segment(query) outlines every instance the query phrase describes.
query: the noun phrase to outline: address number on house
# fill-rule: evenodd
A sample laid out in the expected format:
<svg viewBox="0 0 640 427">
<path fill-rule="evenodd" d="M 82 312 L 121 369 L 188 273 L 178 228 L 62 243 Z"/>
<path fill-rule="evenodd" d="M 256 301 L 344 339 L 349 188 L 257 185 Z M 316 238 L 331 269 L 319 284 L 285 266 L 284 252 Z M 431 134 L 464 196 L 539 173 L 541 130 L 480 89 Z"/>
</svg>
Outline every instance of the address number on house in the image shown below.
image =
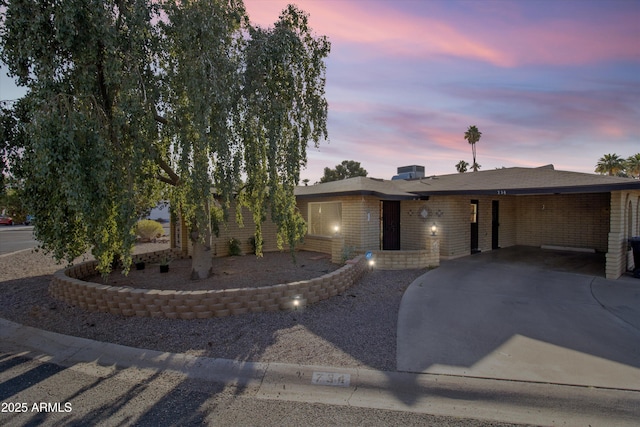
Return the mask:
<svg viewBox="0 0 640 427">
<path fill-rule="evenodd" d="M 505 195 L 507 194 L 507 190 L 497 190 L 497 194 L 500 195 Z"/>
<path fill-rule="evenodd" d="M 342 387 L 349 387 L 350 383 L 350 374 L 346 374 L 329 372 L 313 372 L 311 383 L 317 385 L 335 386 Z"/>
</svg>

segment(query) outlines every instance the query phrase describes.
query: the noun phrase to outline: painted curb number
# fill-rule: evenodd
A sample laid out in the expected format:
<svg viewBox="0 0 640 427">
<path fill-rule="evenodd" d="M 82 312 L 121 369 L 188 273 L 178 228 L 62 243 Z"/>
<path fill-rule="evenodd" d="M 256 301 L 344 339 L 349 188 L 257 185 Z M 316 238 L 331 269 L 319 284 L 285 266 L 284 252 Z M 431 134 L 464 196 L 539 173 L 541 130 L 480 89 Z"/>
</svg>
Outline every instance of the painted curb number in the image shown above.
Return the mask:
<svg viewBox="0 0 640 427">
<path fill-rule="evenodd" d="M 327 372 L 313 372 L 311 383 L 317 385 L 335 386 L 344 387 L 348 387 L 350 384 L 350 374 L 346 374 Z"/>
</svg>

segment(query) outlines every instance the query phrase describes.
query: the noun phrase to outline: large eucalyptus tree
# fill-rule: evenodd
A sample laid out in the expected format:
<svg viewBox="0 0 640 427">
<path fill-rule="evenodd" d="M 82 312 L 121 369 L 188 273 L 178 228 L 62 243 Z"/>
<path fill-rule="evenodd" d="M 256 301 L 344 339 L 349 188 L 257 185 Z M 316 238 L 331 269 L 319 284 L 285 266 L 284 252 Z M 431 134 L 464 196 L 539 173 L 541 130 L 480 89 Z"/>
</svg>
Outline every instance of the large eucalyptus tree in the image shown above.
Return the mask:
<svg viewBox="0 0 640 427">
<path fill-rule="evenodd" d="M 325 63 L 331 44 L 323 37 L 313 37 L 306 14 L 292 6 L 286 8 L 273 28 L 263 29 L 251 26 L 241 1 L 231 0 L 133 0 L 79 0 L 55 2 L 44 0 L 0 0 L 4 12 L 0 19 L 1 59 L 20 85 L 28 87 L 31 104 L 28 149 L 20 150 L 30 211 L 37 216 L 36 236 L 57 258 L 70 260 L 91 248 L 103 272 L 109 271 L 111 260 L 119 255 L 128 266 L 135 237 L 133 229 L 141 210 L 150 206 L 164 191 L 176 209 L 180 209 L 189 226 L 194 247 L 192 277 L 203 278 L 211 273 L 212 192 L 220 195 L 222 207 L 227 207 L 234 196 L 251 209 L 257 222 L 257 241 L 261 242 L 260 220 L 264 220 L 269 210 L 280 231 L 280 242 L 292 244 L 304 234 L 304 223 L 295 209 L 293 190 L 306 159 L 306 145 L 326 137 L 327 104 L 324 97 Z"/>
</svg>

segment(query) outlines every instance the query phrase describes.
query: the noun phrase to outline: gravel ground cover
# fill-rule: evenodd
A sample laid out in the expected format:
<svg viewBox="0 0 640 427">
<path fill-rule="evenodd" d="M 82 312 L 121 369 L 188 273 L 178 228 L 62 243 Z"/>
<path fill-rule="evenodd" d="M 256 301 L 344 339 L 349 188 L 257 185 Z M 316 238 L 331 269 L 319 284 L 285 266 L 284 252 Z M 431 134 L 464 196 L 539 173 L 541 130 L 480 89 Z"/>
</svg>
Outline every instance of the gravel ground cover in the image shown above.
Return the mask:
<svg viewBox="0 0 640 427">
<path fill-rule="evenodd" d="M 52 298 L 47 291 L 52 273 L 61 268 L 50 257 L 38 252 L 22 251 L 0 257 L 0 317 L 26 325 L 65 334 L 140 348 L 243 361 L 272 362 L 351 367 L 364 367 L 392 371 L 396 369 L 396 333 L 398 309 L 403 294 L 408 285 L 427 270 L 380 271 L 376 270 L 369 272 L 355 285 L 342 294 L 295 312 L 254 313 L 229 317 L 197 320 L 183 320 L 125 317 L 102 313 L 90 313 Z M 327 268 L 333 268 L 326 258 L 309 253 L 306 258 L 298 258 L 297 267 L 292 267 L 290 254 L 266 254 L 261 261 L 250 255 L 232 261 L 219 259 L 216 277 L 228 279 L 226 287 L 234 281 L 254 284 L 267 279 L 273 279 L 272 284 L 305 279 L 301 273 L 323 274 Z M 166 249 L 166 244 L 143 244 L 136 247 L 137 253 Z M 252 260 L 259 264 L 252 270 L 242 265 Z M 224 268 L 224 262 L 232 263 Z"/>
</svg>

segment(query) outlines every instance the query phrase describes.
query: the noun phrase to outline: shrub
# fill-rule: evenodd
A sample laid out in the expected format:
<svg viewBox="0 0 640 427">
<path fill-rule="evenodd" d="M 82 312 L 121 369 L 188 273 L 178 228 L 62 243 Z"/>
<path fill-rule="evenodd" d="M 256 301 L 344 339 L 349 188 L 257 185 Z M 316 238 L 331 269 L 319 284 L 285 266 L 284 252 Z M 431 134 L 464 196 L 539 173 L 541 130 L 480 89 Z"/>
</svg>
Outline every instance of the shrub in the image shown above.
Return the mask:
<svg viewBox="0 0 640 427">
<path fill-rule="evenodd" d="M 355 256 L 356 252 L 356 248 L 355 247 L 347 246 L 343 246 L 342 253 L 342 264 L 346 263 L 346 261 L 351 259 Z"/>
<path fill-rule="evenodd" d="M 156 221 L 150 220 L 139 220 L 136 227 L 136 234 L 144 239 L 151 239 L 159 237 L 163 235 L 164 231 L 162 225 Z"/>
<path fill-rule="evenodd" d="M 238 256 L 242 254 L 241 246 L 240 241 L 234 238 L 233 238 L 229 240 L 229 255 L 232 256 Z"/>
</svg>

